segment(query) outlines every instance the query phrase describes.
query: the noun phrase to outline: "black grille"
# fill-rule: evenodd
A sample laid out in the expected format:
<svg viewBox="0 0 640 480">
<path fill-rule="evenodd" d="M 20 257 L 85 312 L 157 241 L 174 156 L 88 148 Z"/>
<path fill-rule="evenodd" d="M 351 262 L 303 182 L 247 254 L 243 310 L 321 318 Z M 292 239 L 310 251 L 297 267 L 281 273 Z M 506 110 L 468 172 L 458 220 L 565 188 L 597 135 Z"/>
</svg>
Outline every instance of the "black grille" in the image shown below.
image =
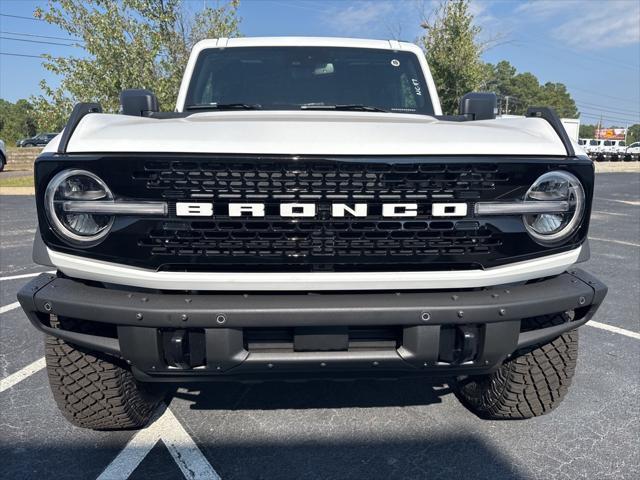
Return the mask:
<svg viewBox="0 0 640 480">
<path fill-rule="evenodd" d="M 151 248 L 152 255 L 211 257 L 244 257 L 248 256 L 297 258 L 304 257 L 362 257 L 367 256 L 386 257 L 488 254 L 493 247 L 500 245 L 499 237 L 486 228 L 482 228 L 478 222 L 420 221 L 391 222 L 387 221 L 299 222 L 263 221 L 244 219 L 240 221 L 210 222 L 165 222 L 162 229 L 153 230 L 147 239 L 141 240 L 140 245 Z"/>
<path fill-rule="evenodd" d="M 146 179 L 147 188 L 157 191 L 162 197 L 170 198 L 277 199 L 406 199 L 427 198 L 436 195 L 446 198 L 475 199 L 480 198 L 481 192 L 494 190 L 498 184 L 506 184 L 509 180 L 507 175 L 499 172 L 497 164 L 484 163 L 466 164 L 398 163 L 400 164 L 350 162 L 334 163 L 289 160 L 285 162 L 272 161 L 264 162 L 189 162 L 149 161 L 144 164 L 144 171 L 137 173 L 138 178 Z"/>
<path fill-rule="evenodd" d="M 137 178 L 146 180 L 146 187 L 167 199 L 202 201 L 209 199 L 223 212 L 226 203 L 237 201 L 262 202 L 273 214 L 275 202 L 303 201 L 316 203 L 318 211 L 316 219 L 285 220 L 276 215 L 267 215 L 264 219 L 246 218 L 217 221 L 165 222 L 138 243 L 150 249 L 151 255 L 159 257 L 236 258 L 257 257 L 285 262 L 312 260 L 337 264 L 353 262 L 363 258 L 376 258 L 384 262 L 405 257 L 404 263 L 410 263 L 410 258 L 478 254 L 489 254 L 502 241 L 496 233 L 474 221 L 440 221 L 430 217 L 429 202 L 453 199 L 471 201 L 492 193 L 499 185 L 508 183 L 508 175 L 499 171 L 497 164 L 489 163 L 470 164 L 323 162 L 289 160 L 285 161 L 239 162 L 222 162 L 146 161 L 143 172 L 136 173 Z M 380 215 L 381 203 L 395 201 L 423 202 L 420 220 L 390 221 Z M 329 209 L 331 202 L 366 202 L 373 215 L 365 220 L 346 217 L 340 221 L 331 218 Z"/>
</svg>

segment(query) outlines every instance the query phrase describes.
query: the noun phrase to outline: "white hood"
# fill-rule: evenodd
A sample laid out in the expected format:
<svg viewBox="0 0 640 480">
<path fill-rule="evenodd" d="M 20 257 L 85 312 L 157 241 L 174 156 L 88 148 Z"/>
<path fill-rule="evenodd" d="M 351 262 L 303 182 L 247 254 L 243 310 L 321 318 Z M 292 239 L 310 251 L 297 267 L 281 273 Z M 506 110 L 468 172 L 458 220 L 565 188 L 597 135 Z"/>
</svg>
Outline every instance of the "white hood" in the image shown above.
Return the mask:
<svg viewBox="0 0 640 480">
<path fill-rule="evenodd" d="M 546 120 L 535 118 L 501 118 L 493 120 L 462 122 L 441 121 L 429 116 L 365 112 L 287 111 L 236 111 L 232 112 L 201 112 L 184 118 L 160 119 L 110 114 L 89 114 L 81 121 L 72 136 L 67 149 L 69 153 L 110 152 L 134 152 L 326 155 L 552 155 L 563 156 L 567 154 L 560 139 Z M 49 144 L 47 150 L 54 150 L 58 142 L 58 138 Z"/>
</svg>

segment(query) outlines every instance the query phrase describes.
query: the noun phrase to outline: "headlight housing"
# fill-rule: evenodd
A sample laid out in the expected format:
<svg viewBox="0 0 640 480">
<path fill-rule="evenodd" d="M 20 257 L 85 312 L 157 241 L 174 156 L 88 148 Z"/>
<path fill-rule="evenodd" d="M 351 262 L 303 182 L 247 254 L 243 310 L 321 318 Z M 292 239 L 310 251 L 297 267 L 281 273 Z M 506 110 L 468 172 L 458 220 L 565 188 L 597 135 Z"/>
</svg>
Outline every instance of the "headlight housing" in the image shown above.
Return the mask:
<svg viewBox="0 0 640 480">
<path fill-rule="evenodd" d="M 537 179 L 527 192 L 525 196 L 525 202 L 548 201 L 559 201 L 568 203 L 568 208 L 565 212 L 530 214 L 523 215 L 523 222 L 529 234 L 538 242 L 544 244 L 554 244 L 564 241 L 577 230 L 583 217 L 585 206 L 585 194 L 581 182 L 573 175 L 564 171 L 553 171 L 544 174 Z"/>
<path fill-rule="evenodd" d="M 68 201 L 106 201 L 113 200 L 113 195 L 107 186 L 97 175 L 84 170 L 74 169 L 60 172 L 50 181 L 45 192 L 45 210 L 51 225 L 61 238 L 70 243 L 88 246 L 97 242 L 107 235 L 112 226 L 114 220 L 114 216 L 103 214 L 67 212 L 64 208 L 64 203 Z"/>
</svg>

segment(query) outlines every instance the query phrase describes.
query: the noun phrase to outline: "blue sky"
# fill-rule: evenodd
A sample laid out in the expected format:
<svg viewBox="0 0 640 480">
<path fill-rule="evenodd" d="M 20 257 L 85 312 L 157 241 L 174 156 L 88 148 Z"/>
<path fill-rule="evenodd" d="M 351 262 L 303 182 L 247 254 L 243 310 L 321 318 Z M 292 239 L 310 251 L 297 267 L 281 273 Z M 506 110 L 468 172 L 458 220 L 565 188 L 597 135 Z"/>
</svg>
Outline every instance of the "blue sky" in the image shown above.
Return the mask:
<svg viewBox="0 0 640 480">
<path fill-rule="evenodd" d="M 476 0 L 471 2 L 477 24 L 483 28 L 482 36 L 491 46 L 483 55 L 484 61 L 495 62 L 508 59 L 519 71 L 531 71 L 541 82 L 556 81 L 565 83 L 578 105 L 583 123 L 596 123 L 601 116 L 605 125 L 623 125 L 640 122 L 640 0 L 550 0 L 516 1 Z M 419 24 L 424 15 L 428 16 L 435 2 L 428 0 L 240 0 L 241 30 L 247 36 L 284 35 L 341 36 L 389 39 L 394 38 L 413 41 L 422 33 Z M 44 78 L 55 85 L 55 78 L 43 69 L 38 58 L 14 55 L 36 55 L 46 53 L 62 56 L 81 53 L 75 47 L 12 40 L 8 38 L 64 43 L 65 33 L 45 22 L 15 17 L 31 17 L 36 6 L 45 5 L 45 1 L 0 0 L 0 52 L 15 54 L 0 56 L 0 97 L 12 101 L 38 93 L 40 79 Z M 191 10 L 202 8 L 203 0 L 187 1 Z M 63 39 L 33 37 L 26 34 L 59 37 Z M 214 5 L 216 0 L 204 0 Z"/>
</svg>

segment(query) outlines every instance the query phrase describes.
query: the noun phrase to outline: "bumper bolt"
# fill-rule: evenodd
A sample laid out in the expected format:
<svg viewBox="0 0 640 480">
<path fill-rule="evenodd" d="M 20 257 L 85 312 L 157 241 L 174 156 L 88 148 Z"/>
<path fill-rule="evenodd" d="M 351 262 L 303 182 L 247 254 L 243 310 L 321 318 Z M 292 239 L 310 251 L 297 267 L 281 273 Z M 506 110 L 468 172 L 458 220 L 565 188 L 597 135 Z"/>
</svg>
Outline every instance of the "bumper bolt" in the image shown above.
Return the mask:
<svg viewBox="0 0 640 480">
<path fill-rule="evenodd" d="M 496 293 L 494 293 L 490 296 L 493 298 L 497 298 L 500 296 Z"/>
<path fill-rule="evenodd" d="M 578 302 L 580 305 L 584 305 L 586 302 L 586 298 L 584 296 L 580 296 Z"/>
<path fill-rule="evenodd" d="M 138 320 L 142 320 L 143 318 L 143 314 L 141 313 L 136 313 L 136 319 Z"/>
<path fill-rule="evenodd" d="M 459 297 L 456 295 L 452 295 L 451 298 L 453 301 L 457 300 Z"/>
<path fill-rule="evenodd" d="M 465 313 L 461 310 L 457 312 L 457 315 L 459 318 L 463 318 L 464 314 Z"/>
<path fill-rule="evenodd" d="M 185 298 L 185 303 L 191 303 L 192 301 L 193 300 L 189 298 Z"/>
<path fill-rule="evenodd" d="M 270 363 L 266 365 L 268 366 L 267 367 L 271 369 L 272 368 L 275 366 L 271 363 Z"/>
<path fill-rule="evenodd" d="M 499 311 L 499 315 L 501 316 L 505 316 L 506 314 L 506 310 L 503 308 L 502 307 Z"/>
<path fill-rule="evenodd" d="M 223 324 L 226 322 L 226 318 L 225 315 L 221 314 L 218 314 L 216 318 L 216 322 L 219 324 Z"/>
<path fill-rule="evenodd" d="M 45 311 L 50 312 L 52 309 L 52 307 L 50 303 L 45 301 L 44 306 Z"/>
<path fill-rule="evenodd" d="M 421 320 L 427 322 L 425 321 L 429 321 L 431 318 L 431 316 L 429 312 L 423 312 L 421 315 Z"/>
<path fill-rule="evenodd" d="M 182 314 L 180 318 L 181 318 L 182 321 L 187 321 L 188 319 L 188 315 L 186 314 Z"/>
<path fill-rule="evenodd" d="M 372 364 L 373 367 L 377 367 L 379 364 L 379 362 L 378 361 L 374 361 Z"/>
<path fill-rule="evenodd" d="M 326 367 L 326 363 L 325 362 L 321 362 L 320 365 L 320 367 Z"/>
<path fill-rule="evenodd" d="M 142 297 L 141 300 L 143 302 L 148 302 L 148 298 L 146 297 Z"/>
</svg>

